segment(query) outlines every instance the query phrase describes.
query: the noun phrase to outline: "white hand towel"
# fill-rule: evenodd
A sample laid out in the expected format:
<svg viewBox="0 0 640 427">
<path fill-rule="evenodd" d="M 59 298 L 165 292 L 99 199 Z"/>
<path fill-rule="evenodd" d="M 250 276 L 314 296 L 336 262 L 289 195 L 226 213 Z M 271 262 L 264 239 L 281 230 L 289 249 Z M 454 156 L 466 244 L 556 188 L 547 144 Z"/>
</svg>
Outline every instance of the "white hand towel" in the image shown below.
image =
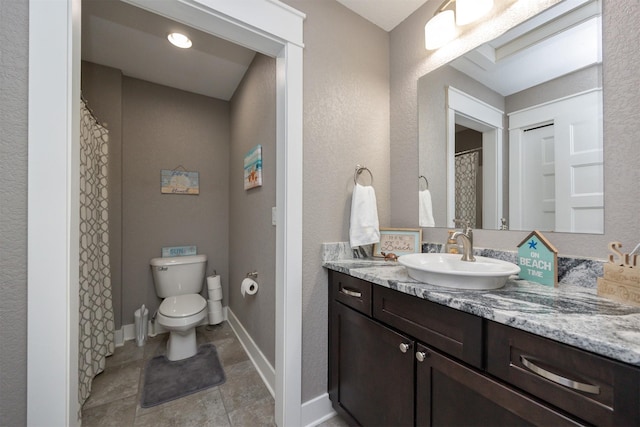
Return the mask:
<svg viewBox="0 0 640 427">
<path fill-rule="evenodd" d="M 432 201 L 430 192 L 427 188 L 427 190 L 419 191 L 419 223 L 420 227 L 435 227 L 435 222 L 433 216 L 432 205 Z"/>
<path fill-rule="evenodd" d="M 356 184 L 353 191 L 351 208 L 350 225 L 350 244 L 352 248 L 369 244 L 378 243 L 380 239 L 379 225 L 375 192 L 372 186 L 363 186 Z"/>
</svg>

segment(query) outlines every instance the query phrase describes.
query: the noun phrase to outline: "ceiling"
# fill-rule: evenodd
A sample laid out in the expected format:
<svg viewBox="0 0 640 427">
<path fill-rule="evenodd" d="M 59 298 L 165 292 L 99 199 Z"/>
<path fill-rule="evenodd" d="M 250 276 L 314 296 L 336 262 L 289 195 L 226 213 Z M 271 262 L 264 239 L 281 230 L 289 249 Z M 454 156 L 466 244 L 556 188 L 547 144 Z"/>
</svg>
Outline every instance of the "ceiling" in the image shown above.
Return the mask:
<svg viewBox="0 0 640 427">
<path fill-rule="evenodd" d="M 120 69 L 124 75 L 224 100 L 230 100 L 254 57 L 255 52 L 118 0 L 82 0 L 82 58 L 87 61 Z M 428 0 L 337 0 L 342 4 L 388 32 Z M 188 35 L 194 41 L 191 49 L 180 49 L 169 44 L 166 38 L 169 33 L 177 30 Z"/>
<path fill-rule="evenodd" d="M 353 11 L 386 31 L 390 31 L 403 21 L 421 6 L 429 0 L 336 0 Z"/>
<path fill-rule="evenodd" d="M 136 78 L 224 100 L 230 99 L 255 55 L 253 51 L 123 2 L 116 0 L 82 0 L 82 59 L 91 62 L 119 69 L 127 76 Z M 193 40 L 193 47 L 189 49 L 176 48 L 167 41 L 167 34 L 178 30 L 188 35 Z"/>
<path fill-rule="evenodd" d="M 481 46 L 451 62 L 452 66 L 502 95 L 507 96 L 576 71 L 602 62 L 600 23 L 600 7 L 597 2 L 589 0 L 566 0 L 557 6 L 550 8 L 499 37 Z"/>
<path fill-rule="evenodd" d="M 255 52 L 118 0 L 82 0 L 82 58 L 87 61 L 120 69 L 124 75 L 224 100 L 230 100 L 254 57 Z M 512 31 L 451 64 L 502 94 L 507 95 L 532 85 L 535 81 L 565 74 L 595 61 L 592 52 L 569 49 L 571 56 L 555 56 L 551 62 L 542 44 L 561 43 L 571 46 L 571 41 L 578 40 L 577 46 L 589 46 L 586 40 L 598 39 L 598 25 L 575 25 L 591 17 L 577 14 L 573 21 L 561 22 L 566 27 L 572 28 L 572 33 L 565 32 L 564 41 L 558 38 L 559 28 L 552 29 L 550 33 L 534 32 L 530 28 L 518 33 Z M 348 8 L 387 31 L 391 30 L 429 0 L 336 0 Z M 545 22 L 554 22 L 564 12 L 562 4 L 569 10 L 582 3 L 591 3 L 586 0 L 568 0 L 527 22 L 528 26 L 535 27 Z M 166 36 L 173 31 L 183 32 L 193 40 L 193 47 L 189 49 L 177 49 L 167 41 Z M 537 50 L 537 55 L 531 59 L 523 52 Z M 533 74 L 541 69 L 550 75 L 542 77 Z M 503 76 L 516 76 L 520 79 L 515 83 Z M 559 47 L 551 51 L 564 52 Z M 536 67 L 535 63 L 546 65 Z"/>
</svg>

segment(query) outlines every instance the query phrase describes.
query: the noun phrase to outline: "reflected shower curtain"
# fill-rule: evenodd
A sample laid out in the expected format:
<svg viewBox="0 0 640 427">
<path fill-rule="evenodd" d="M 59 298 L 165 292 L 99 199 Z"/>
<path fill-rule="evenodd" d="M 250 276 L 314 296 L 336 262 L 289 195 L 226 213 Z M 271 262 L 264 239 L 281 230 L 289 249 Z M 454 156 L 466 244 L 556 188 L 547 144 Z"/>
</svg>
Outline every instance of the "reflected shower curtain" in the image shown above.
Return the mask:
<svg viewBox="0 0 640 427">
<path fill-rule="evenodd" d="M 455 156 L 455 217 L 467 221 L 468 221 L 473 228 L 477 228 L 476 219 L 476 194 L 477 190 L 476 185 L 479 166 L 479 151 L 467 153 Z"/>
<path fill-rule="evenodd" d="M 80 162 L 80 247 L 79 296 L 80 302 L 79 343 L 79 404 L 83 404 L 91 392 L 91 382 L 96 375 L 104 370 L 106 357 L 114 352 L 114 320 L 110 274 L 107 188 L 108 130 L 97 122 L 83 100 L 81 101 Z"/>
</svg>

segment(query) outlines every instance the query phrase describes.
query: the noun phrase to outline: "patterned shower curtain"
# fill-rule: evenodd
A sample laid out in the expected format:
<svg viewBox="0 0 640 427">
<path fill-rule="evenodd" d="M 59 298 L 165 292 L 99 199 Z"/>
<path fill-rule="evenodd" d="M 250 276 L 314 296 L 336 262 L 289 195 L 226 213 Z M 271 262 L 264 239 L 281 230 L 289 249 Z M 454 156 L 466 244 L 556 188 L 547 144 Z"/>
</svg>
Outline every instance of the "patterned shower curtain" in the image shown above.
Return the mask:
<svg viewBox="0 0 640 427">
<path fill-rule="evenodd" d="M 479 152 L 477 151 L 455 156 L 455 217 L 468 221 L 474 229 L 477 227 L 476 220 L 476 186 L 479 163 Z"/>
<path fill-rule="evenodd" d="M 111 279 L 110 275 L 107 184 L 108 138 L 108 130 L 97 122 L 83 100 L 81 100 L 80 165 L 80 287 L 79 291 L 80 307 L 79 342 L 79 404 L 83 404 L 91 392 L 91 382 L 96 375 L 104 370 L 106 356 L 113 354 L 114 348 L 114 316 L 112 302 Z"/>
</svg>

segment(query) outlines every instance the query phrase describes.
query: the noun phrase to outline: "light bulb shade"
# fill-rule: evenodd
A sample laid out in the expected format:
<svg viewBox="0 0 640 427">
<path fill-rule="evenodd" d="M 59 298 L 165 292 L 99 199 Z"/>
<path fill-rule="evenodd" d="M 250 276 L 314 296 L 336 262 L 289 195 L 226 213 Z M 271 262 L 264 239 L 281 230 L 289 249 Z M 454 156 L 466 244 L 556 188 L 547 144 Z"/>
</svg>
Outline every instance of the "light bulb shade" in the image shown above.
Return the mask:
<svg viewBox="0 0 640 427">
<path fill-rule="evenodd" d="M 491 10 L 493 6 L 493 0 L 456 0 L 455 4 L 456 10 L 456 25 L 461 26 L 466 25 L 475 21 L 483 16 Z"/>
<path fill-rule="evenodd" d="M 432 50 L 437 49 L 456 37 L 455 17 L 453 10 L 446 10 L 439 13 L 429 20 L 425 26 L 425 48 L 428 50 Z"/>
<path fill-rule="evenodd" d="M 185 35 L 180 33 L 173 32 L 175 33 L 170 33 L 167 37 L 170 42 L 175 46 L 181 48 L 189 48 L 193 45 L 192 44 L 191 40 Z"/>
</svg>

